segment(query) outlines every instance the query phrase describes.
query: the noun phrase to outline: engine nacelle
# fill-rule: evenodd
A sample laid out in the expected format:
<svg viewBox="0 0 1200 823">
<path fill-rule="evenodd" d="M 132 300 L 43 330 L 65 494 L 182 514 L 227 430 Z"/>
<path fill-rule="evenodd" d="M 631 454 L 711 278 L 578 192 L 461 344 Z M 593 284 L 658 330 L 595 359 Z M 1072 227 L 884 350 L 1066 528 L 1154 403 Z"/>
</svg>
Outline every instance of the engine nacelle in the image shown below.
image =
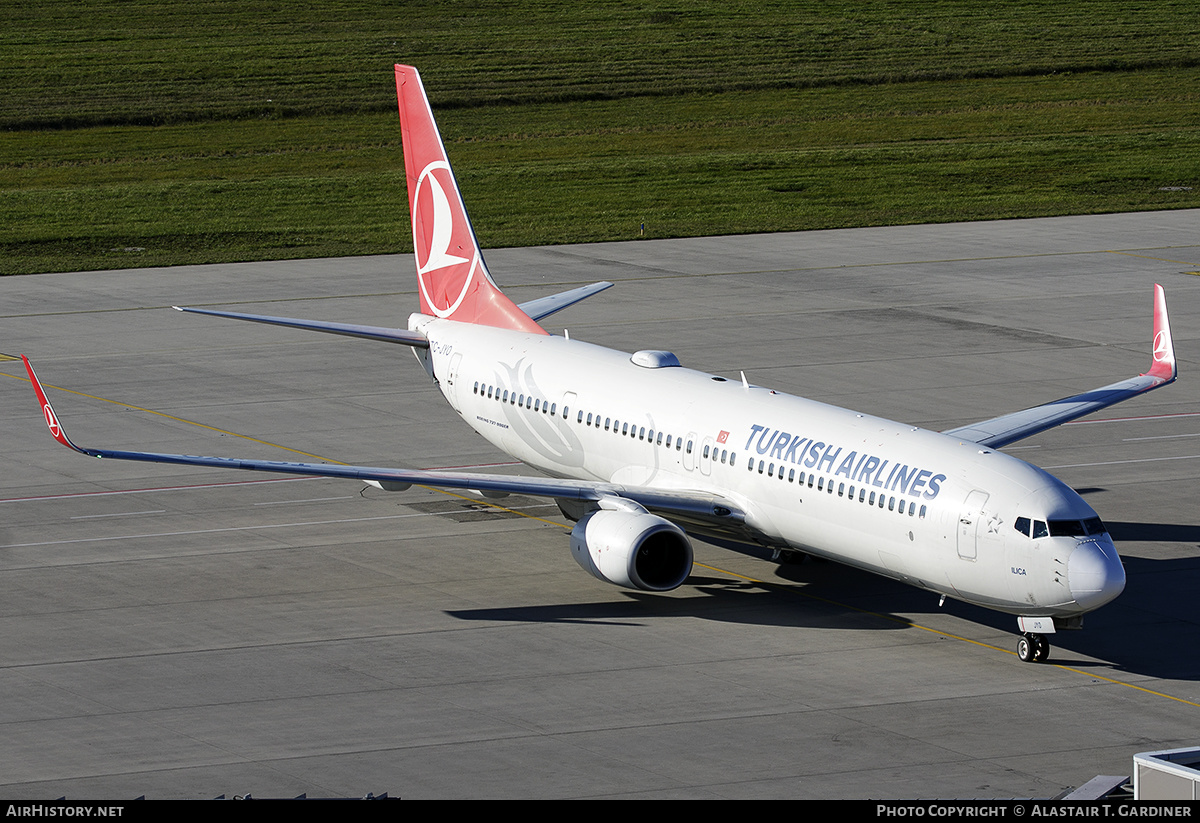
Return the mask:
<svg viewBox="0 0 1200 823">
<path fill-rule="evenodd" d="M 571 534 L 571 551 L 578 564 L 598 579 L 627 588 L 650 591 L 670 591 L 680 586 L 689 576 L 693 562 L 692 546 L 683 531 L 668 520 L 649 513 L 618 510 L 597 510 L 587 514 L 576 523 Z"/>
</svg>

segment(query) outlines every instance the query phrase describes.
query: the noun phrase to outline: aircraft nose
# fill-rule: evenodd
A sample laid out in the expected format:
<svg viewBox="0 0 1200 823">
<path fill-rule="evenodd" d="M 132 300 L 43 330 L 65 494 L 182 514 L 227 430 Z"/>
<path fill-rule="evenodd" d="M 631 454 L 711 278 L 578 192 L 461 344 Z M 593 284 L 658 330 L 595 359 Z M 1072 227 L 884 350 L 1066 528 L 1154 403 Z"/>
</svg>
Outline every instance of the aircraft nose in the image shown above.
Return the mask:
<svg viewBox="0 0 1200 823">
<path fill-rule="evenodd" d="M 1073 551 L 1068 560 L 1068 583 L 1073 598 L 1085 612 L 1095 609 L 1115 599 L 1123 590 L 1126 582 L 1124 569 L 1114 546 L 1107 540 L 1100 542 L 1089 540 L 1080 543 Z"/>
</svg>

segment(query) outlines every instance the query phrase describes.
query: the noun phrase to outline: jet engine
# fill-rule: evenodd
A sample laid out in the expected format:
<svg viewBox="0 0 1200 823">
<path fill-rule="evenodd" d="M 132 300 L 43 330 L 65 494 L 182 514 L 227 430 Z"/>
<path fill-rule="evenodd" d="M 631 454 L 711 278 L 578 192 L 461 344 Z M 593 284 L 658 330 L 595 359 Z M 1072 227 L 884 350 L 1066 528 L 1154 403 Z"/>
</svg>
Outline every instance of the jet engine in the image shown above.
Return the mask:
<svg viewBox="0 0 1200 823">
<path fill-rule="evenodd" d="M 577 522 L 571 533 L 571 551 L 578 564 L 598 579 L 627 588 L 649 591 L 670 591 L 680 586 L 689 576 L 693 562 L 692 548 L 683 531 L 668 520 L 644 511 L 599 509 L 588 513 Z"/>
</svg>

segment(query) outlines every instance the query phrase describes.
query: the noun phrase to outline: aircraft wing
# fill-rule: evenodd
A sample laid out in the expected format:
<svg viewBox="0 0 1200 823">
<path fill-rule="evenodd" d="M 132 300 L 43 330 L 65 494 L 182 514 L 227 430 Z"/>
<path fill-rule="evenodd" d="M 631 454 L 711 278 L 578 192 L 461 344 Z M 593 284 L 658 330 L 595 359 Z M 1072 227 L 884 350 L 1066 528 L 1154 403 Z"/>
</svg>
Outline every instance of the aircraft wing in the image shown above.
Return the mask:
<svg viewBox="0 0 1200 823">
<path fill-rule="evenodd" d="M 1177 371 L 1163 286 L 1155 284 L 1154 293 L 1154 327 L 1152 363 L 1149 371 L 1138 376 L 1056 401 L 943 432 L 948 435 L 975 442 L 988 447 L 999 448 L 1030 436 L 1168 384 L 1176 379 Z"/>
<path fill-rule="evenodd" d="M 59 443 L 79 453 L 97 458 L 249 470 L 308 476 L 322 476 L 360 480 L 390 491 L 401 491 L 414 484 L 479 492 L 489 496 L 520 494 L 542 497 L 602 502 L 606 499 L 621 498 L 634 502 L 649 510 L 735 531 L 742 530 L 746 514 L 732 502 L 711 493 L 660 489 L 569 479 L 355 466 L 335 464 L 274 461 L 88 448 L 77 446 L 66 434 L 27 358 L 21 355 L 51 433 Z"/>
</svg>

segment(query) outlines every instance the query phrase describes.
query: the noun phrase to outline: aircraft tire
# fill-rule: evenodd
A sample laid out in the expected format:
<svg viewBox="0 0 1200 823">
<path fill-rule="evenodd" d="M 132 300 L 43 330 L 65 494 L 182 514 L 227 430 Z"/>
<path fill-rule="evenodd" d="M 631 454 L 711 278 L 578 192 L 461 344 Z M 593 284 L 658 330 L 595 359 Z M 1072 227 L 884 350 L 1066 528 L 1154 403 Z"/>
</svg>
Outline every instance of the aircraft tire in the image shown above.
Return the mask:
<svg viewBox="0 0 1200 823">
<path fill-rule="evenodd" d="M 1034 642 L 1034 661 L 1040 663 L 1045 662 L 1049 656 L 1050 646 L 1044 635 L 1038 634 L 1033 634 L 1032 638 Z"/>
</svg>

